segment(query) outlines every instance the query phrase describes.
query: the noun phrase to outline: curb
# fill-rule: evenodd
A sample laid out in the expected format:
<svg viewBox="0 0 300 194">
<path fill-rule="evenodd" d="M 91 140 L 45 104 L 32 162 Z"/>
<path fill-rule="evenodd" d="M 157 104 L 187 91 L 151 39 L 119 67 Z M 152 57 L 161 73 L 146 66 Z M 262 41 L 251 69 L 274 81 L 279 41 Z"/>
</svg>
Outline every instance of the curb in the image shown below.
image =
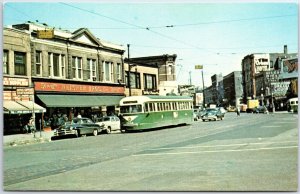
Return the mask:
<svg viewBox="0 0 300 194">
<path fill-rule="evenodd" d="M 28 145 L 38 143 L 51 142 L 51 138 L 34 138 L 30 139 L 18 140 L 14 140 L 4 143 L 3 146 L 6 147 L 14 147 L 20 145 Z"/>
</svg>

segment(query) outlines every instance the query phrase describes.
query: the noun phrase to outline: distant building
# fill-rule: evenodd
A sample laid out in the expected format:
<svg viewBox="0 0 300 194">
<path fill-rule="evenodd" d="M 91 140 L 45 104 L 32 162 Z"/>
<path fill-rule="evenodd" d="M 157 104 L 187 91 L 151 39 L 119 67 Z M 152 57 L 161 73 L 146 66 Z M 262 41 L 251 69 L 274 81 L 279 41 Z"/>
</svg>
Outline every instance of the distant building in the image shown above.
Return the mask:
<svg viewBox="0 0 300 194">
<path fill-rule="evenodd" d="M 223 80 L 222 74 L 213 74 L 215 75 L 211 76 L 212 85 L 209 87 L 204 89 L 204 100 L 206 105 L 212 104 L 221 105 L 223 100 L 223 88 L 222 84 L 223 84 L 222 80 Z"/>
<path fill-rule="evenodd" d="M 151 95 L 157 95 L 159 94 L 158 85 L 158 69 L 159 69 L 158 65 L 151 65 L 143 63 L 132 62 L 131 61 L 129 66 L 128 61 L 126 58 L 124 65 L 125 75 L 125 85 L 126 87 L 125 92 L 125 96 L 130 96 Z M 131 82 L 128 81 L 131 80 Z"/>
<path fill-rule="evenodd" d="M 176 54 L 172 55 L 170 55 L 166 54 L 166 55 L 153 56 L 143 57 L 134 58 L 130 58 L 128 63 L 138 63 L 147 64 L 150 66 L 158 67 L 158 87 L 159 95 L 179 94 L 178 93 L 178 85 L 176 80 L 175 61 L 177 56 Z M 126 62 L 129 59 L 125 59 Z"/>
<path fill-rule="evenodd" d="M 225 107 L 232 106 L 238 107 L 239 106 L 243 96 L 242 77 L 242 72 L 240 71 L 235 71 L 223 77 L 224 95 L 224 105 Z"/>
<path fill-rule="evenodd" d="M 245 104 L 248 99 L 254 99 L 267 100 L 265 97 L 272 93 L 271 88 L 275 88 L 271 85 L 278 84 L 279 80 L 279 76 L 281 69 L 281 65 L 282 59 L 286 59 L 295 57 L 298 53 L 293 53 L 287 54 L 287 47 L 285 44 L 283 53 L 261 53 L 248 55 L 244 57 L 241 64 L 242 68 L 243 86 L 243 100 Z M 280 86 L 283 86 L 282 89 L 286 88 L 285 83 L 281 83 Z"/>
</svg>

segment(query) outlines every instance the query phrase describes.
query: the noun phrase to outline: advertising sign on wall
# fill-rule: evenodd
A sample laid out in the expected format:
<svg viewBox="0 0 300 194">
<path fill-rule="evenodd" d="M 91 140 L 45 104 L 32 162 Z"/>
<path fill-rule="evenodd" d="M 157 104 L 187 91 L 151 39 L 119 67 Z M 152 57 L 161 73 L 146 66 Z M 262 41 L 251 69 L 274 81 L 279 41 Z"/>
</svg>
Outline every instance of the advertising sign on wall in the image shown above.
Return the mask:
<svg viewBox="0 0 300 194">
<path fill-rule="evenodd" d="M 279 78 L 282 79 L 294 78 L 298 78 L 298 58 L 293 58 L 291 59 L 286 59 L 282 60 L 281 71 Z"/>
</svg>

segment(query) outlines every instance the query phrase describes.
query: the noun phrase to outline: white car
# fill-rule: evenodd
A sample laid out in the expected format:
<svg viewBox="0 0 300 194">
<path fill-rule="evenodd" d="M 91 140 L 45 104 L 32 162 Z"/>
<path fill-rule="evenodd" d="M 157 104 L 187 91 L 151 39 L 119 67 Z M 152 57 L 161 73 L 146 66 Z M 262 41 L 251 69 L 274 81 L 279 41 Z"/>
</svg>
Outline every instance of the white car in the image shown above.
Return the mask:
<svg viewBox="0 0 300 194">
<path fill-rule="evenodd" d="M 103 131 L 105 129 L 108 134 L 112 131 L 120 130 L 121 129 L 120 120 L 117 116 L 105 116 L 103 117 L 96 120 L 98 121 L 94 122 L 99 125 L 104 127 Z"/>
</svg>

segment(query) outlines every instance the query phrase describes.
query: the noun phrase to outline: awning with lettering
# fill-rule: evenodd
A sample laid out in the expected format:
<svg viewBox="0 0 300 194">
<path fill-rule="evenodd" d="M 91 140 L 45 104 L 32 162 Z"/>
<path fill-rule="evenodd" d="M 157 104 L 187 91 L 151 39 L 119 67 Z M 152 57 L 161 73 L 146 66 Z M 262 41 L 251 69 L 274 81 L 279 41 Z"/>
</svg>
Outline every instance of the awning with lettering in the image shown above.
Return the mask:
<svg viewBox="0 0 300 194">
<path fill-rule="evenodd" d="M 87 95 L 59 95 L 41 94 L 36 96 L 48 107 L 84 107 L 105 106 L 111 106 L 118 105 L 120 101 L 124 96 L 107 96 Z"/>
<path fill-rule="evenodd" d="M 31 101 L 18 101 L 16 102 L 28 108 L 31 112 L 40 113 L 46 112 L 46 109 L 39 105 Z"/>
<path fill-rule="evenodd" d="M 20 104 L 15 101 L 9 101 L 5 100 L 4 102 L 3 100 L 3 110 L 4 114 L 27 114 L 32 112 L 26 107 Z"/>
</svg>

